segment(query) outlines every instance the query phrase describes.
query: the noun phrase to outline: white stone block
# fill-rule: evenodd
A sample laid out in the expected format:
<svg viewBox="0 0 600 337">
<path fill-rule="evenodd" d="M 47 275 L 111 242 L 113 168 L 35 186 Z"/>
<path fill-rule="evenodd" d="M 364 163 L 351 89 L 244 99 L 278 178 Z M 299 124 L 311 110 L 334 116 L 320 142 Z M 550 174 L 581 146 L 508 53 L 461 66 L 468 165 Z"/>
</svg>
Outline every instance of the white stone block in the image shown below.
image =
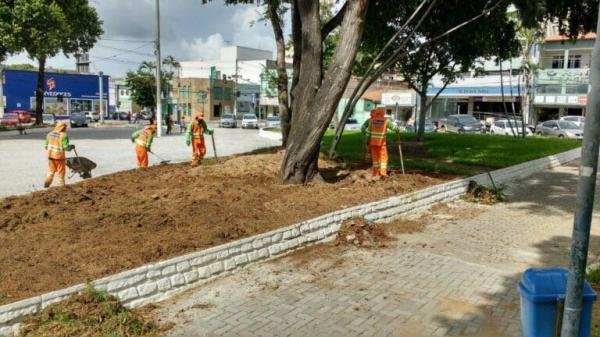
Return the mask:
<svg viewBox="0 0 600 337">
<path fill-rule="evenodd" d="M 171 289 L 172 287 L 169 278 L 162 278 L 164 279 L 157 280 L 156 283 L 157 286 L 159 291 L 163 292 Z"/>
<path fill-rule="evenodd" d="M 243 255 L 239 255 L 234 258 L 235 264 L 237 266 L 241 266 L 246 264 L 250 261 L 249 260 L 246 254 L 241 254 Z"/>
<path fill-rule="evenodd" d="M 130 288 L 123 290 L 117 293 L 117 297 L 122 301 L 128 301 L 134 299 L 138 297 L 138 295 L 137 291 L 135 287 L 130 287 Z"/>
<path fill-rule="evenodd" d="M 241 252 L 244 253 L 251 251 L 253 248 L 253 247 L 251 243 L 246 243 L 241 246 Z"/>
<path fill-rule="evenodd" d="M 185 273 L 184 272 L 184 276 L 186 284 L 189 284 L 194 282 L 198 280 L 199 276 L 197 271 L 193 270 Z"/>
<path fill-rule="evenodd" d="M 158 287 L 156 282 L 149 282 L 138 286 L 137 289 L 139 296 L 144 297 L 149 295 L 152 294 L 157 291 Z"/>
<path fill-rule="evenodd" d="M 161 272 L 162 275 L 165 276 L 171 275 L 175 273 L 176 271 L 176 266 L 172 265 L 167 265 L 169 266 L 164 267 Z"/>
<path fill-rule="evenodd" d="M 212 275 L 214 275 L 220 273 L 224 270 L 223 263 L 224 262 L 218 261 L 214 263 L 209 266 Z"/>
<path fill-rule="evenodd" d="M 170 281 L 171 279 L 171 284 L 173 287 L 177 287 L 181 285 L 185 284 L 185 279 L 183 275 L 179 274 L 174 274 L 176 275 L 171 276 Z"/>
<path fill-rule="evenodd" d="M 223 264 L 226 271 L 233 270 L 236 266 L 236 264 L 234 258 L 230 258 L 232 259 L 225 260 Z"/>
<path fill-rule="evenodd" d="M 199 278 L 205 279 L 211 276 L 211 271 L 209 267 L 207 266 L 202 266 L 204 267 L 199 267 L 197 271 L 198 271 L 198 274 Z"/>
<path fill-rule="evenodd" d="M 146 275 L 146 278 L 149 279 L 153 279 L 157 278 L 161 276 L 161 271 L 159 270 L 149 270 Z"/>
<path fill-rule="evenodd" d="M 184 272 L 190 269 L 191 267 L 190 263 L 188 261 L 184 261 L 179 263 L 176 265 L 177 272 L 180 273 Z"/>
</svg>

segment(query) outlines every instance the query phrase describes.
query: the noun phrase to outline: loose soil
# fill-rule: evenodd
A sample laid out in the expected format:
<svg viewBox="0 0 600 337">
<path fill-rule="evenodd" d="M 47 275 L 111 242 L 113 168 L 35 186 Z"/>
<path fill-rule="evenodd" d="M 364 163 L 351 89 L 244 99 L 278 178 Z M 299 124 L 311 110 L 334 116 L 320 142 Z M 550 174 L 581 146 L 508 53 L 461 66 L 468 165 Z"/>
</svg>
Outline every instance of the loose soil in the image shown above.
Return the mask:
<svg viewBox="0 0 600 337">
<path fill-rule="evenodd" d="M 342 170 L 333 163 L 321 160 L 323 176 L 327 182 L 298 186 L 280 185 L 277 176 L 283 152 L 270 153 L 235 157 L 219 164 L 194 168 L 184 164 L 154 166 L 148 169 L 127 171 L 105 176 L 75 184 L 33 193 L 29 195 L 0 200 L 0 299 L 10 302 L 91 280 L 141 265 L 203 249 L 296 223 L 332 211 L 413 191 L 450 180 L 453 176 L 428 176 L 421 174 L 393 175 L 384 180 L 371 179 L 368 170 Z"/>
</svg>

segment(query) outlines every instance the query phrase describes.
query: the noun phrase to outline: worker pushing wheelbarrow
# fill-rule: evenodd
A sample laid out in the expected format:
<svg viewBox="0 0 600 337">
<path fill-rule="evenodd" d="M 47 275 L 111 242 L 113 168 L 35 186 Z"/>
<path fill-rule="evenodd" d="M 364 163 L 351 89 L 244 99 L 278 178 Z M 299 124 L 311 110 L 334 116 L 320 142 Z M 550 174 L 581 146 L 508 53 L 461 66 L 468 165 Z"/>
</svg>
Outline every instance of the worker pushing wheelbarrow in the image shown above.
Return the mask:
<svg viewBox="0 0 600 337">
<path fill-rule="evenodd" d="M 60 186 L 65 186 L 65 173 L 67 165 L 72 170 L 73 174 L 77 173 L 84 179 L 91 177 L 91 170 L 95 168 L 96 164 L 87 158 L 79 157 L 75 150 L 75 146 L 69 143 L 69 139 L 66 132 L 67 126 L 65 122 L 59 121 L 53 130 L 46 136 L 45 147 L 47 151 L 48 161 L 48 172 L 43 186 L 47 188 L 51 186 L 55 174 L 58 174 Z M 65 152 L 74 150 L 76 157 L 66 158 Z"/>
</svg>

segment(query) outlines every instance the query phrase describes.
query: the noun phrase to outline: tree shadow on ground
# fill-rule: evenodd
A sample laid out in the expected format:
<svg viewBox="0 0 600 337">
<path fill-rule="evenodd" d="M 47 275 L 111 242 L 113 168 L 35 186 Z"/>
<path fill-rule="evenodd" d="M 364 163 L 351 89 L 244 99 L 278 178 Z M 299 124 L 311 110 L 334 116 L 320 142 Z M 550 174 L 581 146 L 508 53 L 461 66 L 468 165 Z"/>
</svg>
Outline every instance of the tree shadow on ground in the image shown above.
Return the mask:
<svg viewBox="0 0 600 337">
<path fill-rule="evenodd" d="M 453 308 L 458 311 L 449 314 L 439 314 L 434 317 L 435 324 L 446 330 L 448 336 L 479 336 L 486 337 L 521 336 L 520 317 L 520 297 L 517 285 L 522 276 L 521 272 L 511 274 L 490 276 L 491 282 L 482 289 L 474 289 L 474 293 L 469 296 L 471 304 L 473 298 L 477 298 L 476 304 L 461 312 L 460 308 Z M 530 267 L 568 267 L 571 239 L 567 236 L 555 236 L 550 239 L 540 242 L 534 246 L 538 262 Z M 590 262 L 596 261 L 600 255 L 600 236 L 592 236 L 590 248 Z M 464 292 L 470 290 L 460 289 Z M 460 298 L 460 294 L 455 295 Z"/>
</svg>

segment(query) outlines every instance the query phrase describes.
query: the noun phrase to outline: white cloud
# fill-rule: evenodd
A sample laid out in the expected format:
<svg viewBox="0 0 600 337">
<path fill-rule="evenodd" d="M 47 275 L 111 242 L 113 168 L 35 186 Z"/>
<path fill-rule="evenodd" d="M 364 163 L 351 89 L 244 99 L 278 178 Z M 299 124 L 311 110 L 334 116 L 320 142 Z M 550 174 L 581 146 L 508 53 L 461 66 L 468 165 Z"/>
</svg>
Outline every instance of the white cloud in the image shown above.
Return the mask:
<svg viewBox="0 0 600 337">
<path fill-rule="evenodd" d="M 220 33 L 211 35 L 205 39 L 200 38 L 196 38 L 190 41 L 182 40 L 180 42 L 183 55 L 186 59 L 193 60 L 208 60 L 215 59 L 219 58 L 220 53 L 220 49 L 226 44 L 223 37 Z"/>
<path fill-rule="evenodd" d="M 236 28 L 233 35 L 233 42 L 238 45 L 274 51 L 275 45 L 272 29 L 266 20 L 262 20 L 262 15 L 257 7 L 250 6 L 240 8 L 231 18 L 231 22 Z"/>
</svg>

